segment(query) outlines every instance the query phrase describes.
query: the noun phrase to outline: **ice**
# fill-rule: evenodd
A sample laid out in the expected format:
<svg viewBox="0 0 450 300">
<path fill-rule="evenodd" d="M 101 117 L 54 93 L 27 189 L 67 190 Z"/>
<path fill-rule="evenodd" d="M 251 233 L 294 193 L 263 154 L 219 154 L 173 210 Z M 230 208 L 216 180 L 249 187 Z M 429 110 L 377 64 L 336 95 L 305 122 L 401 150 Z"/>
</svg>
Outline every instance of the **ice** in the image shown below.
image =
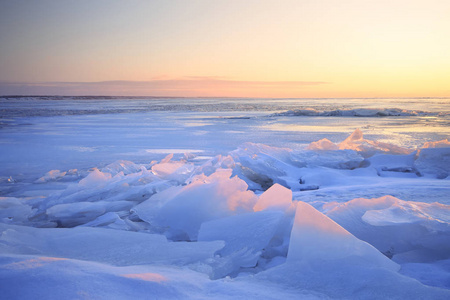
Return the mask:
<svg viewBox="0 0 450 300">
<path fill-rule="evenodd" d="M 424 145 L 420 148 L 449 148 L 450 146 L 450 142 L 447 140 L 449 139 L 444 139 L 439 141 L 425 142 Z"/>
<path fill-rule="evenodd" d="M 142 166 L 136 164 L 130 161 L 120 160 L 112 163 L 108 165 L 101 169 L 101 172 L 106 173 L 108 173 L 114 176 L 121 172 L 125 175 L 130 175 L 128 174 L 136 173 L 142 170 Z"/>
<path fill-rule="evenodd" d="M 183 183 L 189 176 L 189 174 L 193 171 L 194 167 L 193 165 L 184 161 L 172 161 L 173 155 L 174 154 L 170 154 L 161 161 L 161 162 L 152 166 L 151 169 L 152 173 L 163 179 L 171 180 L 175 180 L 179 182 L 179 183 Z"/>
<path fill-rule="evenodd" d="M 326 138 L 312 143 L 305 149 L 315 151 L 309 154 L 312 156 L 317 156 L 316 160 L 310 158 L 310 161 L 317 162 L 309 165 L 323 166 L 337 168 L 344 168 L 353 169 L 361 166 L 364 158 L 371 158 L 369 161 L 376 162 L 376 160 L 371 157 L 375 155 L 379 157 L 386 157 L 381 155 L 407 155 L 414 151 L 413 150 L 382 142 L 369 140 L 364 138 L 363 133 L 360 129 L 356 129 L 352 134 L 339 144 L 333 143 Z M 395 165 L 399 159 L 394 157 L 388 163 L 394 162 Z M 305 156 L 309 153 L 307 152 L 299 152 Z M 412 165 L 408 167 L 412 169 Z M 355 150 L 358 154 L 354 152 Z"/>
<path fill-rule="evenodd" d="M 416 169 L 414 165 L 416 153 L 414 152 L 408 155 L 400 155 L 380 154 L 376 154 L 366 160 L 370 163 L 370 167 L 375 168 L 380 176 L 391 177 L 404 177 L 415 178 L 420 175 L 418 170 Z"/>
<path fill-rule="evenodd" d="M 74 99 L 44 100 L 14 100 L 1 99 L 4 117 L 0 122 L 0 293 L 4 299 L 44 298 L 49 299 L 108 298 L 216 299 L 449 299 L 450 221 L 448 120 L 450 116 L 444 100 L 416 99 L 341 99 L 337 102 L 323 99 L 112 99 Z M 202 153 L 197 156 L 185 152 Z"/>
<path fill-rule="evenodd" d="M 206 263 L 200 263 L 190 267 L 193 269 L 200 272 L 207 274 L 210 278 L 214 280 L 222 278 L 227 278 L 234 277 L 238 274 L 240 270 L 245 270 L 246 268 L 253 269 L 258 262 L 258 259 L 261 253 L 259 252 L 254 253 L 253 249 L 243 248 L 235 252 L 234 252 L 227 256 L 220 256 L 218 255 L 213 259 L 208 260 Z"/>
<path fill-rule="evenodd" d="M 415 161 L 414 166 L 421 174 L 426 175 L 430 175 L 435 177 L 441 179 L 447 178 L 450 173 L 450 147 L 440 148 L 424 148 L 420 150 L 418 157 Z"/>
<path fill-rule="evenodd" d="M 83 224 L 93 220 L 107 212 L 128 211 L 133 207 L 133 203 L 128 201 L 98 201 L 96 202 L 79 202 L 55 205 L 47 209 L 46 213 L 50 221 L 56 222 L 59 225 L 65 227 L 72 227 Z"/>
<path fill-rule="evenodd" d="M 261 173 L 257 173 L 251 169 L 243 166 L 239 162 L 236 167 L 233 171 L 233 175 L 237 176 L 246 182 L 250 190 L 266 190 L 272 186 L 274 182 L 272 178 L 266 175 Z"/>
<path fill-rule="evenodd" d="M 198 175 L 203 174 L 207 176 L 211 175 L 213 173 L 218 169 L 234 169 L 236 166 L 234 159 L 229 155 L 225 156 L 221 155 L 218 155 L 211 159 L 209 159 L 203 163 L 194 170 L 193 175 Z"/>
<path fill-rule="evenodd" d="M 366 213 L 362 216 L 362 220 L 371 225 L 376 226 L 383 226 L 398 225 L 410 223 L 416 223 L 420 222 L 433 224 L 429 226 L 436 231 L 441 223 L 444 230 L 450 223 L 450 206 L 438 203 L 431 203 L 433 204 L 415 202 L 397 201 L 388 208 L 383 209 L 366 211 Z"/>
<path fill-rule="evenodd" d="M 256 266 L 262 254 L 269 247 L 269 242 L 273 239 L 284 216 L 283 212 L 275 211 L 258 212 L 247 213 L 218 219 L 206 222 L 201 225 L 198 237 L 198 241 L 210 241 L 221 240 L 225 242 L 225 247 L 217 252 L 220 256 L 209 263 L 211 269 L 208 273 L 210 277 L 215 279 L 230 275 L 236 275 L 241 268 L 252 268 Z"/>
<path fill-rule="evenodd" d="M 431 263 L 408 263 L 402 264 L 401 273 L 405 275 L 416 279 L 427 285 L 439 287 L 444 288 L 449 288 L 450 284 L 450 259 L 440 261 Z"/>
<path fill-rule="evenodd" d="M 259 197 L 257 202 L 254 207 L 254 211 L 275 210 L 285 211 L 291 207 L 292 203 L 292 191 L 278 184 L 275 184 L 267 190 L 261 195 Z"/>
<path fill-rule="evenodd" d="M 102 263 L 70 259 L 65 259 L 35 255 L 1 255 L 0 260 L 0 277 L 2 297 L 6 299 L 126 299 L 134 298 L 139 299 L 204 299 L 208 298 L 221 299 L 250 299 L 254 298 L 271 300 L 284 299 L 293 299 L 301 296 L 302 299 L 323 299 L 318 292 L 294 291 L 265 283 L 261 283 L 250 280 L 210 280 L 206 275 L 187 268 L 181 268 L 173 266 L 152 265 L 148 266 L 128 266 L 118 267 Z"/>
<path fill-rule="evenodd" d="M 256 197 L 253 192 L 247 190 L 247 184 L 242 180 L 236 177 L 230 178 L 233 170 L 227 169 L 220 169 L 209 176 L 201 175 L 194 177 L 191 183 L 183 187 L 169 190 L 164 195 L 160 195 L 155 199 L 150 199 L 133 209 L 141 219 L 155 226 L 167 228 L 168 233 L 181 239 L 193 240 L 197 239 L 198 231 L 202 223 L 211 220 L 232 215 L 241 212 L 251 212 L 256 201 Z"/>
<path fill-rule="evenodd" d="M 101 188 L 105 186 L 110 180 L 112 177 L 110 173 L 103 173 L 96 168 L 91 172 L 84 178 L 79 181 L 78 186 L 86 188 Z"/>
<path fill-rule="evenodd" d="M 47 207 L 59 204 L 78 202 L 112 201 L 121 200 L 129 200 L 135 202 L 142 202 L 147 197 L 159 191 L 161 191 L 171 186 L 168 182 L 159 178 L 143 167 L 139 172 L 126 175 L 121 171 L 113 176 L 107 172 L 102 172 L 95 168 L 76 184 L 70 185 L 60 193 L 52 195 L 47 202 Z"/>
<path fill-rule="evenodd" d="M 293 189 L 297 188 L 299 184 L 297 179 L 299 171 L 296 167 L 290 164 L 290 150 L 286 149 L 251 143 L 246 143 L 231 153 L 232 156 L 242 169 L 242 174 L 249 180 L 268 188 L 274 183 L 277 183 L 283 186 L 288 187 Z"/>
<path fill-rule="evenodd" d="M 129 229 L 129 227 L 127 223 L 122 219 L 120 217 L 117 213 L 113 212 L 107 212 L 94 220 L 83 224 L 82 226 L 99 227 L 103 227 L 107 228 L 125 230 Z"/>
<path fill-rule="evenodd" d="M 186 242 L 171 243 L 162 235 L 143 233 L 128 231 L 88 227 L 66 228 L 37 228 L 0 224 L 0 254 L 15 254 L 38 255 L 95 261 L 119 266 L 149 264 L 164 264 L 185 265 L 212 258 L 215 252 L 224 246 L 224 242 L 220 241 L 190 243 Z"/>
<path fill-rule="evenodd" d="M 45 175 L 37 180 L 35 181 L 38 183 L 44 183 L 48 181 L 54 181 L 63 178 L 66 174 L 68 172 L 62 172 L 59 170 L 52 170 L 48 172 Z"/>
<path fill-rule="evenodd" d="M 299 176 L 299 191 L 304 191 L 323 190 L 333 188 L 340 190 L 343 186 L 350 187 L 348 188 L 373 184 L 376 180 L 377 175 L 376 170 L 369 168 L 358 168 L 354 170 L 350 170 L 332 169 L 324 167 L 312 167 L 303 169 Z M 332 199 L 333 194 L 330 189 L 331 195 L 327 196 Z"/>
<path fill-rule="evenodd" d="M 231 153 L 231 154 L 235 161 L 239 162 L 242 167 L 250 169 L 256 174 L 263 174 L 271 177 L 272 180 L 280 180 L 279 176 L 285 176 L 290 167 L 287 163 L 289 158 L 289 154 L 290 150 L 251 143 L 245 143 L 236 150 Z"/>
<path fill-rule="evenodd" d="M 318 297 L 325 299 L 443 299 L 448 299 L 450 292 L 444 289 L 428 286 L 423 284 L 416 280 L 393 271 L 382 268 L 361 266 L 361 265 L 344 264 L 339 261 L 330 261 L 320 264 L 320 261 L 312 267 L 302 265 L 285 263 L 262 272 L 255 275 L 255 281 L 264 282 L 268 285 L 277 284 L 287 290 L 294 290 L 300 292 L 309 292 Z"/>
<path fill-rule="evenodd" d="M 357 151 L 363 153 L 364 156 L 370 156 L 378 152 L 388 153 L 395 154 L 408 154 L 413 151 L 408 149 L 391 144 L 375 141 L 364 139 L 362 131 L 360 129 L 356 129 L 350 136 L 338 145 L 339 149 L 348 149 Z"/>
<path fill-rule="evenodd" d="M 336 223 L 306 203 L 298 202 L 288 255 L 286 263 L 279 265 L 257 274 L 255 278 L 260 281 L 277 282 L 287 288 L 293 288 L 299 290 L 311 290 L 320 292 L 325 298 L 362 299 L 397 299 L 420 299 L 424 298 L 445 299 L 450 295 L 449 291 L 425 286 L 413 279 L 404 276 L 397 272 L 400 266 L 386 257 L 371 245 L 358 239 Z"/>
<path fill-rule="evenodd" d="M 257 144 L 246 143 L 231 153 L 241 165 L 252 170 L 256 174 L 270 176 L 274 181 L 278 180 L 287 183 L 286 178 L 295 177 L 298 172 L 298 168 L 321 166 L 330 168 L 347 169 L 353 169 L 359 167 L 364 158 L 353 150 L 346 150 L 326 151 L 330 149 L 316 149 L 306 148 L 310 151 L 280 148 Z M 291 184 L 295 185 L 295 183 L 289 182 Z"/>
<path fill-rule="evenodd" d="M 306 148 L 309 150 L 339 150 L 339 148 L 336 144 L 325 138 L 318 141 L 314 142 L 313 142 Z"/>
<path fill-rule="evenodd" d="M 28 221 L 28 218 L 34 211 L 31 206 L 24 203 L 19 199 L 12 197 L 0 197 L 0 222 L 4 223 L 15 224 L 20 224 Z"/>
<path fill-rule="evenodd" d="M 361 167 L 364 160 L 362 156 L 355 151 L 351 150 L 315 150 L 311 151 L 294 151 L 291 153 L 291 157 L 293 164 L 299 167 L 324 167 L 338 169 L 353 169 Z"/>
<path fill-rule="evenodd" d="M 306 203 L 298 201 L 287 259 L 287 264 L 296 263 L 313 267 L 317 264 L 325 264 L 329 261 L 338 261 L 345 267 L 346 265 L 383 268 L 393 271 L 398 271 L 400 267 L 385 256 L 375 248 L 369 244 L 358 239 L 338 224 Z"/>
<path fill-rule="evenodd" d="M 391 144 L 375 141 L 369 140 L 364 138 L 363 133 L 360 129 L 356 129 L 352 134 L 339 144 L 335 144 L 327 139 L 323 139 L 312 143 L 306 149 L 313 150 L 352 150 L 356 151 L 360 153 L 365 157 L 369 157 L 377 153 L 404 154 L 408 154 L 412 152 L 411 150 Z"/>
<path fill-rule="evenodd" d="M 432 113 L 421 111 L 408 110 L 396 108 L 387 108 L 383 109 L 379 108 L 365 108 L 351 109 L 329 110 L 320 110 L 310 108 L 304 109 L 292 110 L 280 113 L 274 114 L 276 116 L 305 116 L 336 117 L 377 117 L 407 116 L 428 115 L 435 115 Z"/>
<path fill-rule="evenodd" d="M 247 142 L 242 145 L 240 145 L 238 149 L 232 152 L 232 155 L 239 156 L 239 154 L 247 155 L 252 156 L 264 153 L 281 161 L 286 162 L 289 160 L 290 153 L 292 150 L 288 148 L 284 148 L 271 146 L 262 144 Z"/>
<path fill-rule="evenodd" d="M 225 256 L 245 248 L 254 252 L 261 251 L 267 246 L 273 237 L 284 213 L 275 211 L 258 212 L 248 213 L 227 217 L 205 222 L 201 226 L 198 237 L 198 241 L 208 241 L 221 240 L 225 241 L 225 247 L 218 252 L 222 255 Z"/>
<path fill-rule="evenodd" d="M 411 260 L 416 263 L 425 260 L 432 261 L 449 258 L 450 250 L 450 206 L 438 203 L 425 203 L 404 201 L 391 196 L 384 196 L 379 198 L 370 199 L 358 198 L 336 206 L 327 212 L 327 215 L 357 237 L 371 244 L 384 253 L 399 261 Z"/>
<path fill-rule="evenodd" d="M 177 271 L 169 268 L 153 267 L 146 268 L 138 267 L 115 267 L 103 264 L 69 259 L 61 259 L 49 257 L 33 256 L 6 256 L 1 259 L 0 275 L 3 285 L 3 298 L 12 299 L 93 299 L 146 298 L 150 297 L 169 299 L 183 298 L 196 291 L 196 285 L 192 282 L 182 280 L 170 276 Z M 184 271 L 185 276 L 194 276 L 195 280 L 205 281 L 194 272 Z M 186 290 L 182 290 L 183 282 Z M 37 283 L 35 278 L 41 278 Z"/>
<path fill-rule="evenodd" d="M 171 186 L 166 180 L 162 180 L 153 174 L 144 167 L 140 167 L 140 171 L 126 175 L 121 170 L 112 177 L 111 173 L 99 171 L 96 167 L 77 183 L 69 183 L 66 188 L 60 191 L 52 193 L 46 198 L 36 198 L 29 201 L 35 208 L 32 215 L 28 216 L 30 221 L 34 222 L 39 227 L 46 222 L 51 222 L 44 226 L 47 227 L 53 222 L 54 226 L 71 227 L 81 225 L 94 220 L 104 214 L 110 212 L 117 212 L 121 213 L 121 218 L 129 215 L 129 210 L 137 204 L 142 202 L 150 196 Z M 130 228 L 130 224 L 123 225 L 121 220 L 117 220 L 116 226 L 123 229 Z M 108 168 L 111 172 L 112 164 Z"/>
</svg>

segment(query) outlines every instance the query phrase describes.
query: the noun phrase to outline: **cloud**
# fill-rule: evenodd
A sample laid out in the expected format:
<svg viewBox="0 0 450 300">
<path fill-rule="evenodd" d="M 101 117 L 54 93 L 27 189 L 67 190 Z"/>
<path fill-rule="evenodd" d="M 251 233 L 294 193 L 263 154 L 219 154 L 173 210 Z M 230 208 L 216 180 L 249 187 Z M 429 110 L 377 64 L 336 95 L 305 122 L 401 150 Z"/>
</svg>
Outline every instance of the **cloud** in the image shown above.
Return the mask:
<svg viewBox="0 0 450 300">
<path fill-rule="evenodd" d="M 261 96 L 265 93 L 272 97 L 278 93 L 289 91 L 296 92 L 300 92 L 306 88 L 313 86 L 328 84 L 327 82 L 315 81 L 248 81 L 230 80 L 223 77 L 197 76 L 191 76 L 178 79 L 155 79 L 148 81 L 121 81 L 81 82 L 0 82 L 0 95 L 88 95 L 133 96 L 185 96 L 189 97 L 198 96 L 241 96 L 245 97 L 250 96 Z"/>
</svg>

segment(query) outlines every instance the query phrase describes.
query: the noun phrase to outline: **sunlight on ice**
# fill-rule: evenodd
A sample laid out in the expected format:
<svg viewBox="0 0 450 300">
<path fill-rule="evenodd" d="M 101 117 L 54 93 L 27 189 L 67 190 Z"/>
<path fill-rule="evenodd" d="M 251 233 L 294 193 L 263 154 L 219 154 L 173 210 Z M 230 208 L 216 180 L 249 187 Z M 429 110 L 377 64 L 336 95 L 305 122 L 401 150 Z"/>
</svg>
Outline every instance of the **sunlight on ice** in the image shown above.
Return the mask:
<svg viewBox="0 0 450 300">
<path fill-rule="evenodd" d="M 7 264 L 2 267 L 6 269 L 17 270 L 30 269 L 42 267 L 49 263 L 55 262 L 58 261 L 66 260 L 66 258 L 48 257 L 37 257 L 39 258 L 25 260 L 18 262 Z"/>
<path fill-rule="evenodd" d="M 148 281 L 160 283 L 167 281 L 168 281 L 168 278 L 162 275 L 155 273 L 139 273 L 135 274 L 126 274 L 120 275 L 127 278 L 143 280 L 144 281 Z"/>
<path fill-rule="evenodd" d="M 358 239 L 330 218 L 319 212 L 310 205 L 303 202 L 298 202 L 287 259 L 288 263 L 293 262 L 297 262 L 309 264 L 325 263 L 334 260 L 345 260 L 347 264 L 383 267 L 395 271 L 399 270 L 400 266 L 390 260 L 375 248 L 369 244 Z"/>
</svg>

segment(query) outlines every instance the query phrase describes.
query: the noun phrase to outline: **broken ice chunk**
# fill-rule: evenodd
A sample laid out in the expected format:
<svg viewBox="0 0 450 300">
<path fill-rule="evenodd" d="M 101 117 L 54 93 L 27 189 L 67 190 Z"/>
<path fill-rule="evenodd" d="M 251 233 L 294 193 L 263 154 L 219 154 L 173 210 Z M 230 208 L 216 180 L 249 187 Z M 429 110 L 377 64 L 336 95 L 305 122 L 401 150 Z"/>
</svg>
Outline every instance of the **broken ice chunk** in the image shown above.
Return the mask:
<svg viewBox="0 0 450 300">
<path fill-rule="evenodd" d="M 289 189 L 282 186 L 278 184 L 274 184 L 260 196 L 256 204 L 253 209 L 254 211 L 271 210 L 276 210 L 285 211 L 291 206 L 292 202 L 292 191 Z"/>
<path fill-rule="evenodd" d="M 308 204 L 300 201 L 298 203 L 293 228 L 291 233 L 291 237 L 287 259 L 287 263 L 300 263 L 313 266 L 319 264 L 325 264 L 329 261 L 340 261 L 344 265 L 357 265 L 369 267 L 380 267 L 394 271 L 399 271 L 399 266 L 393 262 L 371 245 L 358 239 L 338 224 Z"/>
</svg>

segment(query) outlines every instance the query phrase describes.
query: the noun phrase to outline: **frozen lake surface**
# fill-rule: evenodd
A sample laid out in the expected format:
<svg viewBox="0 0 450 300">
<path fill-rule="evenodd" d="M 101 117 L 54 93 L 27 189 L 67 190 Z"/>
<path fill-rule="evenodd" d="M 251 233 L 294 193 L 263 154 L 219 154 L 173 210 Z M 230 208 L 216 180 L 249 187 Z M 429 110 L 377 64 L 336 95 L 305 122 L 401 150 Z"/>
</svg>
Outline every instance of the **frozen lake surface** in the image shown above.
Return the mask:
<svg viewBox="0 0 450 300">
<path fill-rule="evenodd" d="M 310 143 L 325 138 L 335 142 L 340 142 L 356 129 L 361 129 L 367 138 L 413 149 L 421 146 L 426 142 L 446 139 L 450 134 L 450 99 L 242 99 L 176 99 L 114 98 L 110 99 L 94 98 L 42 98 L 0 98 L 0 132 L 2 177 L 41 176 L 40 172 L 58 168 L 82 168 L 97 167 L 121 159 L 142 163 L 161 157 L 165 154 L 189 152 L 204 156 L 214 156 L 218 154 L 226 154 L 246 142 L 260 143 L 276 147 L 285 147 L 293 149 L 302 149 Z"/>
<path fill-rule="evenodd" d="M 0 292 L 9 299 L 78 297 L 107 298 L 243 298 L 292 299 L 299 298 L 376 298 L 449 299 L 450 293 L 450 99 L 265 99 L 70 97 L 0 97 Z M 29 281 L 37 276 L 42 284 L 31 287 Z M 58 286 L 52 296 L 47 292 L 53 281 Z M 80 283 L 76 288 L 69 284 L 74 280 Z"/>
</svg>

